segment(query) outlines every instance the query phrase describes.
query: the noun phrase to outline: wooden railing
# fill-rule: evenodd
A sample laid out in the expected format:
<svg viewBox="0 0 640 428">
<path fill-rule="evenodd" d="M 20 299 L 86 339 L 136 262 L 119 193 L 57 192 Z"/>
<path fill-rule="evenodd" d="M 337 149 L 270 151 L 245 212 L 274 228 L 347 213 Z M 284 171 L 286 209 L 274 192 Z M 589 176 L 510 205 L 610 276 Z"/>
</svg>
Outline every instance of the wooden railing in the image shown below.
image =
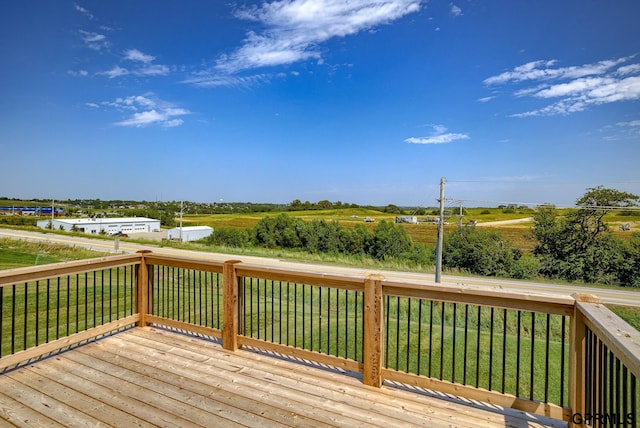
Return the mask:
<svg viewBox="0 0 640 428">
<path fill-rule="evenodd" d="M 232 260 L 223 263 L 164 256 L 149 252 L 6 271 L 0 272 L 0 370 L 116 330 L 133 326 L 155 325 L 219 338 L 226 349 L 234 351 L 241 347 L 255 348 L 361 373 L 364 384 L 380 387 L 384 381 L 409 385 L 556 418 L 574 425 L 604 425 L 619 422 L 621 426 L 636 426 L 640 369 L 640 334 L 591 296 L 555 296 L 517 293 L 477 287 L 385 278 L 376 274 L 350 275 L 264 266 Z"/>
</svg>

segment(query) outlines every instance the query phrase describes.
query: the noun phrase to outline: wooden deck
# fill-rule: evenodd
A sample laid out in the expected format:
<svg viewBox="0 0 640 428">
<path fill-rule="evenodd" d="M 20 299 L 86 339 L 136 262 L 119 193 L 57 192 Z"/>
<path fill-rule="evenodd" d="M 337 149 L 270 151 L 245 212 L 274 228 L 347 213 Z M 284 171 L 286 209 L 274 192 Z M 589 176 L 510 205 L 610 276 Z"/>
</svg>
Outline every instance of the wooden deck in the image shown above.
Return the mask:
<svg viewBox="0 0 640 428">
<path fill-rule="evenodd" d="M 245 349 L 232 354 L 213 341 L 154 328 L 134 328 L 57 354 L 28 365 L 0 374 L 0 426 L 141 426 L 189 427 L 194 426 L 218 427 L 235 426 L 297 426 L 320 427 L 324 426 L 373 427 L 417 426 L 440 427 L 545 426 L 564 427 L 565 423 L 479 403 L 386 385 L 380 389 L 365 386 L 356 375 Z"/>
</svg>

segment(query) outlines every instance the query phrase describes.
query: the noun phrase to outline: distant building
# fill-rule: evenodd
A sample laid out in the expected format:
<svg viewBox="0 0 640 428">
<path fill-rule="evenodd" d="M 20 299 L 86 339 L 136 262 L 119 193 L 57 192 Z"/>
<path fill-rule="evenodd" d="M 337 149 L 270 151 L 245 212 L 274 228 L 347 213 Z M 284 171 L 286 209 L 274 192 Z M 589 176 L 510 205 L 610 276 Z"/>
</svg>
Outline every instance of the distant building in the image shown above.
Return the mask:
<svg viewBox="0 0 640 428">
<path fill-rule="evenodd" d="M 53 219 L 53 229 L 57 230 L 76 231 L 91 234 L 102 234 L 110 235 L 160 231 L 160 220 L 153 219 L 142 217 L 128 217 L 126 218 L 71 218 L 61 219 L 57 218 Z M 37 226 L 44 229 L 50 229 L 51 220 L 42 220 L 37 222 Z"/>
<path fill-rule="evenodd" d="M 214 229 L 208 226 L 191 226 L 187 227 L 177 227 L 173 228 L 168 231 L 168 240 L 180 240 L 184 242 L 194 241 L 202 239 L 207 237 L 212 234 Z"/>
<path fill-rule="evenodd" d="M 395 222 L 398 223 L 403 223 L 418 224 L 418 221 L 417 216 L 399 216 L 395 218 Z"/>
</svg>

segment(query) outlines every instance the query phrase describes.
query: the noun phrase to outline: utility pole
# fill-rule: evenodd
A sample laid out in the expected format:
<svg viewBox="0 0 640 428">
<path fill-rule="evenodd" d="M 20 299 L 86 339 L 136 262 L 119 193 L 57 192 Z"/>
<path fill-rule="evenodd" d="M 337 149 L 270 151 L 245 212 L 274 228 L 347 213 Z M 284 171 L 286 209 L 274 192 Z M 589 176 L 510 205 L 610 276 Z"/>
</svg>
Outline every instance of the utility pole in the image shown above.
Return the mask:
<svg viewBox="0 0 640 428">
<path fill-rule="evenodd" d="M 181 201 L 180 208 L 180 220 L 179 237 L 179 241 L 182 242 L 182 235 L 183 217 L 183 201 Z"/>
<path fill-rule="evenodd" d="M 463 210 L 463 201 L 460 201 L 459 219 L 459 229 L 462 229 Z"/>
<path fill-rule="evenodd" d="M 439 201 L 440 213 L 438 225 L 437 245 L 436 252 L 435 282 L 440 284 L 441 280 L 442 260 L 443 239 L 444 227 L 444 187 L 446 180 L 443 176 L 440 181 L 440 196 Z"/>
</svg>

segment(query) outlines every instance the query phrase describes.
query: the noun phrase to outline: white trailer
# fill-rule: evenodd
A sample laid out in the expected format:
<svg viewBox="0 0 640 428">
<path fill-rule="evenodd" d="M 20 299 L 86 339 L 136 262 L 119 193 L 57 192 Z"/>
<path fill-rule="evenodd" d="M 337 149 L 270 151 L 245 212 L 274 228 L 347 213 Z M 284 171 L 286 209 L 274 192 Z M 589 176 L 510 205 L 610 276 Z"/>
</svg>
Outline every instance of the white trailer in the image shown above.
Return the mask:
<svg viewBox="0 0 640 428">
<path fill-rule="evenodd" d="M 177 227 L 173 228 L 168 231 L 168 240 L 176 240 L 184 242 L 194 241 L 206 238 L 213 233 L 214 229 L 208 226 L 191 226 L 187 227 Z"/>
</svg>

